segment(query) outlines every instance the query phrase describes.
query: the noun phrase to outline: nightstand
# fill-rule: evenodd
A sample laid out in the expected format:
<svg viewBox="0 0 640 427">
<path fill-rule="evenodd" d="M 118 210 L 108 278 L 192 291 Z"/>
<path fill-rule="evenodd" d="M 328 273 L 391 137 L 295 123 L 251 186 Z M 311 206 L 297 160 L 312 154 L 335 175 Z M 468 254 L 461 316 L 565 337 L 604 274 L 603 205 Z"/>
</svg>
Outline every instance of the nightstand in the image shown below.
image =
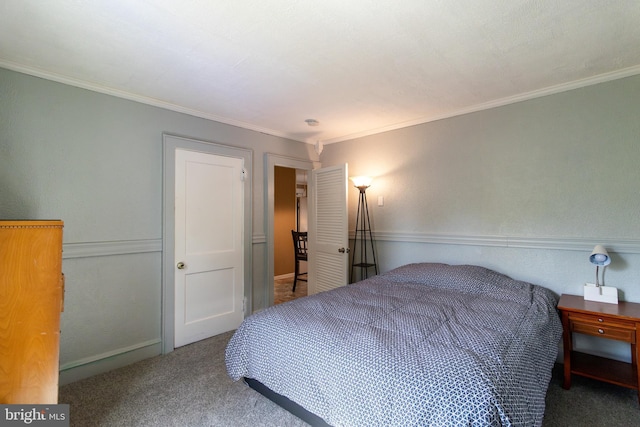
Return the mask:
<svg viewBox="0 0 640 427">
<path fill-rule="evenodd" d="M 637 344 L 640 333 L 640 304 L 622 301 L 616 304 L 587 301 L 581 296 L 562 294 L 558 306 L 562 316 L 563 330 L 564 360 L 564 382 L 563 387 L 568 390 L 571 386 L 571 375 L 575 374 L 638 390 L 638 397 L 640 402 L 640 373 L 638 369 L 638 361 L 640 357 L 640 348 Z M 627 363 L 584 353 L 573 350 L 572 333 L 578 333 L 630 343 L 631 351 L 631 363 Z"/>
</svg>

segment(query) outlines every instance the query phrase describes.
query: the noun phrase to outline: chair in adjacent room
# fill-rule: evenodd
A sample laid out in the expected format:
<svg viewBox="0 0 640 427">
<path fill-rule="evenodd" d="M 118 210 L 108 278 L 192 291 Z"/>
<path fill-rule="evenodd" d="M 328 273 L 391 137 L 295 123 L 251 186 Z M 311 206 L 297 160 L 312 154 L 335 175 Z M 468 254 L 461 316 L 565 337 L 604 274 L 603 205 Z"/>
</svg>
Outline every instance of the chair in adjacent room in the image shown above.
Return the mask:
<svg viewBox="0 0 640 427">
<path fill-rule="evenodd" d="M 293 287 L 292 292 L 295 292 L 297 281 L 303 281 L 307 282 L 307 273 L 300 273 L 300 261 L 307 261 L 307 248 L 308 232 L 296 232 L 295 230 L 291 230 L 293 239 L 294 246 L 295 260 L 295 269 Z M 304 278 L 300 277 L 304 275 Z"/>
</svg>

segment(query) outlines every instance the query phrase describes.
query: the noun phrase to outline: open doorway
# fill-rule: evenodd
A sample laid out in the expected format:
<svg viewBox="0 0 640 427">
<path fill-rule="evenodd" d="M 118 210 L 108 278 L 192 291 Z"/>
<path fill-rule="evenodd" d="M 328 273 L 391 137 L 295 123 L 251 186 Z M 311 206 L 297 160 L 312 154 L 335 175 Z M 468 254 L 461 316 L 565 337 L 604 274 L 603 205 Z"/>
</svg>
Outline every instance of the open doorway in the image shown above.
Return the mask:
<svg viewBox="0 0 640 427">
<path fill-rule="evenodd" d="M 296 257 L 295 241 L 292 232 L 303 233 L 308 232 L 307 171 L 283 166 L 274 166 L 274 196 L 273 237 L 274 241 L 273 274 L 273 303 L 278 304 L 308 295 L 307 278 L 308 265 L 306 261 Z"/>
<path fill-rule="evenodd" d="M 313 194 L 313 184 L 311 181 L 311 173 L 314 167 L 314 161 L 293 158 L 269 153 L 265 153 L 265 167 L 266 229 L 266 265 L 262 291 L 256 290 L 256 298 L 258 306 L 265 308 L 274 305 L 274 260 L 275 256 L 274 241 L 274 220 L 275 210 L 274 206 L 275 186 L 275 167 L 280 166 L 305 171 L 309 180 L 307 188 L 308 192 L 308 200 L 310 200 Z M 309 210 L 308 221 L 312 220 L 312 212 Z M 313 276 L 309 279 L 313 280 Z"/>
</svg>

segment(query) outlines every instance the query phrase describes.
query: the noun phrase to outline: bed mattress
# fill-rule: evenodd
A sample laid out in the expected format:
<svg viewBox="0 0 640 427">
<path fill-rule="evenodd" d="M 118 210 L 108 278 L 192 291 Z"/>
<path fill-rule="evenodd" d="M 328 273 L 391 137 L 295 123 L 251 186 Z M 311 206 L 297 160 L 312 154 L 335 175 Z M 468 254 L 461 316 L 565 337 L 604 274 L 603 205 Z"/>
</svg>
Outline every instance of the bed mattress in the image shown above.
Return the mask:
<svg viewBox="0 0 640 427">
<path fill-rule="evenodd" d="M 513 279 L 484 267 L 422 263 L 407 265 L 361 282 L 275 306 L 248 317 L 230 340 L 226 352 L 227 370 L 232 379 L 253 378 L 277 393 L 287 397 L 334 426 L 416 426 L 420 425 L 537 426 L 542 424 L 546 394 L 562 331 L 556 308 L 557 299 L 549 289 Z"/>
</svg>

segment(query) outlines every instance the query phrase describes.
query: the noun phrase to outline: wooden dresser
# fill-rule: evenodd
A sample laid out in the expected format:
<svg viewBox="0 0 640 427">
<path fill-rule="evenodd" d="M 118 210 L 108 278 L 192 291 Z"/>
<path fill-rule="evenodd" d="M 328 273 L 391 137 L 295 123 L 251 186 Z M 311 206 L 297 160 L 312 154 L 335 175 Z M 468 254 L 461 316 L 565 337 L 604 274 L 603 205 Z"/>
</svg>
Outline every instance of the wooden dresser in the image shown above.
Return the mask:
<svg viewBox="0 0 640 427">
<path fill-rule="evenodd" d="M 36 221 L 0 221 L 0 404 L 56 404 L 58 396 L 60 317 L 63 306 L 64 282 L 62 272 L 62 238 L 63 222 L 58 220 Z"/>
</svg>

